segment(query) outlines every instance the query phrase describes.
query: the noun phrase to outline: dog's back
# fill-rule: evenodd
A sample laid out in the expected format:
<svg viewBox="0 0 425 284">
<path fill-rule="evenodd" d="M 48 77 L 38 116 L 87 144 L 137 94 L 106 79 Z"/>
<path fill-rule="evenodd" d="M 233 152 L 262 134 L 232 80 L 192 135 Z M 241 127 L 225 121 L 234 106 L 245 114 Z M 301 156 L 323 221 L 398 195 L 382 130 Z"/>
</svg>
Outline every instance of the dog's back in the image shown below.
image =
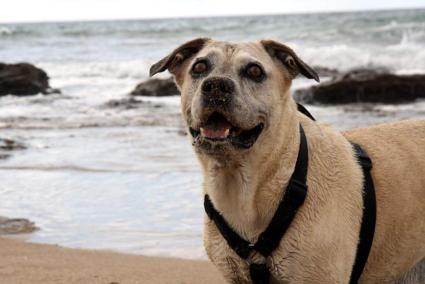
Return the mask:
<svg viewBox="0 0 425 284">
<path fill-rule="evenodd" d="M 363 277 L 369 280 L 386 278 L 390 280 L 398 277 L 402 271 L 408 271 L 425 257 L 425 120 L 411 120 L 394 123 L 378 125 L 372 127 L 355 129 L 345 132 L 344 136 L 351 141 L 359 144 L 367 151 L 373 162 L 372 174 L 376 189 L 377 203 L 377 223 L 373 247 Z"/>
</svg>

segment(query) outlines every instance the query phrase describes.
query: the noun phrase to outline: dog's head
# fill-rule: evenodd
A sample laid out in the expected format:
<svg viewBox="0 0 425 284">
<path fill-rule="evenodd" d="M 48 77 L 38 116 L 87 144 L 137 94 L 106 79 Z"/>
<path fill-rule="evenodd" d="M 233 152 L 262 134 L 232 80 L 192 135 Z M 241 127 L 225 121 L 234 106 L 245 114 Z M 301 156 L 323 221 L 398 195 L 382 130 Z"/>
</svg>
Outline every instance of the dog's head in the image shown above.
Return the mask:
<svg viewBox="0 0 425 284">
<path fill-rule="evenodd" d="M 216 41 L 204 38 L 200 38 L 185 43 L 150 68 L 150 76 L 168 69 L 174 76 L 181 93 L 183 115 L 193 139 L 194 144 L 198 153 L 220 159 L 243 155 L 273 136 L 276 131 L 285 131 L 278 128 L 279 121 L 285 117 L 284 108 L 290 99 L 289 90 L 292 81 L 299 73 L 308 78 L 319 80 L 317 73 L 300 59 L 291 48 L 275 41 L 265 40 L 254 43 L 232 43 Z"/>
</svg>

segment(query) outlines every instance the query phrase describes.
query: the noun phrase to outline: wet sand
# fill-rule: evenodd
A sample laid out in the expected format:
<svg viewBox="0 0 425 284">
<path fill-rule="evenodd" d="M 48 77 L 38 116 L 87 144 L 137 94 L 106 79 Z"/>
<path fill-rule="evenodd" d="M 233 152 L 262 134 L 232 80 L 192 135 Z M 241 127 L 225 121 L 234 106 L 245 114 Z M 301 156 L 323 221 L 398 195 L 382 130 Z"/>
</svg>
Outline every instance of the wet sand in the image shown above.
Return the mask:
<svg viewBox="0 0 425 284">
<path fill-rule="evenodd" d="M 101 251 L 70 249 L 52 245 L 45 245 L 28 243 L 18 240 L 6 238 L 0 238 L 0 282 L 9 284 L 40 283 L 46 284 L 53 283 L 88 283 L 115 284 L 138 283 L 178 283 L 182 284 L 197 283 L 225 283 L 211 263 L 204 261 L 197 261 L 168 258 L 148 257 Z"/>
</svg>

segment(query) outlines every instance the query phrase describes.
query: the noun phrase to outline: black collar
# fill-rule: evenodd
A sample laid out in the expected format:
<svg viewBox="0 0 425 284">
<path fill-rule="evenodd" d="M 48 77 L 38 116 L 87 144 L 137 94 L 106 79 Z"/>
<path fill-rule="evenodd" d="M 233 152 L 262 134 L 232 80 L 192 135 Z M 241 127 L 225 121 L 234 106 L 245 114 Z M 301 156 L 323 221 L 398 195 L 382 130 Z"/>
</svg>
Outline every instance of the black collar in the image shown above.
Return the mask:
<svg viewBox="0 0 425 284">
<path fill-rule="evenodd" d="M 299 128 L 300 134 L 300 146 L 294 171 L 289 181 L 287 188 L 275 213 L 266 229 L 260 234 L 256 243 L 252 244 L 241 237 L 231 228 L 223 217 L 214 207 L 208 195 L 205 195 L 204 206 L 206 212 L 210 219 L 214 221 L 216 226 L 231 248 L 242 258 L 250 262 L 251 253 L 255 251 L 267 258 L 278 246 L 280 241 L 292 222 L 298 210 L 304 202 L 307 192 L 306 180 L 308 167 L 308 153 L 307 140 L 301 124 Z M 250 275 L 253 283 L 258 284 L 269 283 L 269 271 L 265 263 L 258 264 L 250 263 Z"/>
</svg>

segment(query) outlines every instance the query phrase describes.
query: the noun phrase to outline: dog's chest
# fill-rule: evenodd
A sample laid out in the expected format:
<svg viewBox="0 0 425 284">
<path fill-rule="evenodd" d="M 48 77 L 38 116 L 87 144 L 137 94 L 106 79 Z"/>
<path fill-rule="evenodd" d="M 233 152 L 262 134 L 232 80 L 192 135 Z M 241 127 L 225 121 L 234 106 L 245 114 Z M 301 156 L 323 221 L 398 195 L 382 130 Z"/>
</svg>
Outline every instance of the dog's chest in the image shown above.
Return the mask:
<svg viewBox="0 0 425 284">
<path fill-rule="evenodd" d="M 238 284 L 252 283 L 249 272 L 249 264 L 238 256 L 228 245 L 218 230 L 214 223 L 207 219 L 205 226 L 205 232 L 204 244 L 209 258 L 219 270 L 228 282 Z M 292 262 L 297 260 L 296 259 L 297 254 L 295 248 L 277 251 L 267 258 L 267 265 L 269 268 L 271 275 L 270 283 L 288 283 L 291 278 L 289 273 L 293 267 Z M 253 260 L 258 260 L 257 257 L 254 256 Z"/>
</svg>

